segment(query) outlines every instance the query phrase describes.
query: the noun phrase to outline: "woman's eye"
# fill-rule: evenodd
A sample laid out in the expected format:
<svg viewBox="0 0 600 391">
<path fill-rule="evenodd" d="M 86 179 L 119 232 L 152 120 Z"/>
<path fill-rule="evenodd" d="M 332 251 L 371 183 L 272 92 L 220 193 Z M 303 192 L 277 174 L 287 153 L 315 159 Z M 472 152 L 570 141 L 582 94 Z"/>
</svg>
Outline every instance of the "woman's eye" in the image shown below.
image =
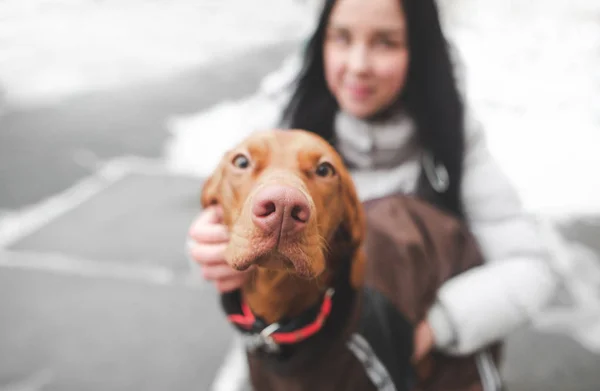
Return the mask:
<svg viewBox="0 0 600 391">
<path fill-rule="evenodd" d="M 350 37 L 348 33 L 342 30 L 343 31 L 333 31 L 331 32 L 327 35 L 327 39 L 331 42 L 333 42 L 339 44 L 348 44 L 350 41 Z"/>
<path fill-rule="evenodd" d="M 376 47 L 386 48 L 392 49 L 405 47 L 405 43 L 404 38 L 398 34 L 387 34 L 381 33 L 383 34 L 378 34 L 374 36 L 372 41 L 372 45 Z"/>
<path fill-rule="evenodd" d="M 250 166 L 250 162 L 249 158 L 242 154 L 237 154 L 232 161 L 232 164 L 236 167 L 241 169 L 245 169 L 249 167 Z"/>
<path fill-rule="evenodd" d="M 397 42 L 391 40 L 386 38 L 380 38 L 375 41 L 376 46 L 379 46 L 387 48 L 394 48 L 400 46 Z"/>
<path fill-rule="evenodd" d="M 331 164 L 327 162 L 322 162 L 324 163 L 319 164 L 315 172 L 317 176 L 323 177 L 332 176 L 335 174 L 335 170 L 333 166 Z"/>
<path fill-rule="evenodd" d="M 338 43 L 344 44 L 349 43 L 350 40 L 348 36 L 346 35 L 340 34 L 336 36 L 335 35 L 334 40 Z"/>
</svg>

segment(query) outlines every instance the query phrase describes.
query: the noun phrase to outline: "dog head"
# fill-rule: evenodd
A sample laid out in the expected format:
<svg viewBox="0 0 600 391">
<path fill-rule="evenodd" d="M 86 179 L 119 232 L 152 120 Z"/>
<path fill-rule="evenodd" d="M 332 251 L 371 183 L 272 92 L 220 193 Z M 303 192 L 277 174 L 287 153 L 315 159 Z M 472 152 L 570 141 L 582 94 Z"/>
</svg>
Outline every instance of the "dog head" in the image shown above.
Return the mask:
<svg viewBox="0 0 600 391">
<path fill-rule="evenodd" d="M 244 270 L 252 265 L 274 269 L 284 269 L 306 278 L 317 277 L 328 267 L 327 260 L 332 248 L 341 246 L 354 252 L 360 245 L 365 235 L 365 217 L 352 180 L 339 154 L 321 137 L 303 130 L 271 130 L 253 134 L 225 154 L 217 168 L 204 185 L 201 197 L 202 207 L 217 204 L 223 208 L 224 222 L 230 230 L 231 238 L 226 251 L 226 260 L 235 269 Z"/>
</svg>

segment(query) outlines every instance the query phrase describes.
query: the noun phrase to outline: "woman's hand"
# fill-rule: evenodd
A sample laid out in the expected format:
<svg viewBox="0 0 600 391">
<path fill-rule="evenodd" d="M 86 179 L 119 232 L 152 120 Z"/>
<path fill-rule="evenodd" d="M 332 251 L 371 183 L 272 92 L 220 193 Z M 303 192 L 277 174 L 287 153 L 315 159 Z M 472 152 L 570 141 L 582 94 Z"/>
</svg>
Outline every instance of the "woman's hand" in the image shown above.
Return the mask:
<svg viewBox="0 0 600 391">
<path fill-rule="evenodd" d="M 427 321 L 423 321 L 415 328 L 414 339 L 414 350 L 412 360 L 418 379 L 425 381 L 431 377 L 433 372 L 434 366 L 433 358 L 428 355 L 434 347 L 434 337 L 433 332 Z"/>
<path fill-rule="evenodd" d="M 217 206 L 211 206 L 204 209 L 195 221 L 191 225 L 189 233 L 190 240 L 188 245 L 191 258 L 201 266 L 203 276 L 206 280 L 214 282 L 218 290 L 222 293 L 232 291 L 241 287 L 246 280 L 248 273 L 237 271 L 230 267 L 225 260 L 224 255 L 225 249 L 229 241 L 229 234 L 227 228 L 223 223 L 222 216 L 222 209 Z"/>
<path fill-rule="evenodd" d="M 418 363 L 432 350 L 435 341 L 433 331 L 430 326 L 428 322 L 424 320 L 416 327 L 414 335 L 414 345 L 413 362 Z"/>
</svg>

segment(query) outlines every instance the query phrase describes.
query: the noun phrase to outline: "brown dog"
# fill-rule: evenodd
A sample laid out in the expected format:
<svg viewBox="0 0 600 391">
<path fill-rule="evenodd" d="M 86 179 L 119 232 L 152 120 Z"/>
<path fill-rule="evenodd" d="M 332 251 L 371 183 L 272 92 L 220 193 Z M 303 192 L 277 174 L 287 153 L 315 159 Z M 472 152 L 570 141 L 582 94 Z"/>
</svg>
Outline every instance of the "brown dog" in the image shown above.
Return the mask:
<svg viewBox="0 0 600 391">
<path fill-rule="evenodd" d="M 202 205 L 220 204 L 224 209 L 224 221 L 232 235 L 225 254 L 228 263 L 237 270 L 252 268 L 252 276 L 241 290 L 222 296 L 222 303 L 230 321 L 246 337 L 252 383 L 256 390 L 430 390 L 478 390 L 480 385 L 474 362 L 437 357 L 428 371 L 444 383 L 417 377 L 411 364 L 413 328 L 424 316 L 442 282 L 457 272 L 477 265 L 482 262 L 474 242 L 462 225 L 450 217 L 419 201 L 401 196 L 368 203 L 365 209 L 359 200 L 350 176 L 337 152 L 322 138 L 302 130 L 274 130 L 254 134 L 225 155 L 215 172 L 205 183 L 202 193 Z M 362 247 L 368 254 L 369 262 L 365 264 Z"/>
<path fill-rule="evenodd" d="M 364 237 L 365 227 L 363 212 L 353 184 L 339 156 L 330 145 L 311 133 L 296 130 L 292 131 L 271 131 L 255 134 L 225 156 L 215 173 L 204 186 L 201 205 L 219 204 L 223 206 L 225 224 L 230 228 L 231 239 L 226 251 L 226 260 L 235 269 L 244 270 L 253 265 L 257 266 L 252 286 L 245 287 L 243 294 L 253 311 L 271 324 L 284 316 L 294 316 L 318 301 L 331 279 L 333 270 L 325 264 L 334 262 L 327 249 L 344 249 L 351 252 L 358 248 Z"/>
</svg>

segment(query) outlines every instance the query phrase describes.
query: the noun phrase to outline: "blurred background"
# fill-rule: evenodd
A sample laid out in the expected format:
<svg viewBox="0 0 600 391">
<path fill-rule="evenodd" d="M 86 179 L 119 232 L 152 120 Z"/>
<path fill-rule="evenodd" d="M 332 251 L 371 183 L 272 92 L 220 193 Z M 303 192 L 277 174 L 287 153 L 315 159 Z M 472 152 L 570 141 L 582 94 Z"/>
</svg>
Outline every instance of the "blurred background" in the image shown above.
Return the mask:
<svg viewBox="0 0 600 391">
<path fill-rule="evenodd" d="M 184 249 L 188 226 L 199 210 L 199 192 L 203 178 L 212 168 L 224 149 L 249 132 L 247 124 L 273 115 L 262 100 L 286 77 L 286 64 L 303 42 L 315 18 L 314 0 L 0 0 L 0 391 L 117 390 L 209 390 L 225 374 L 235 374 L 236 363 L 226 355 L 234 332 L 222 317 L 213 287 L 203 282 L 188 262 Z M 439 0 L 446 32 L 462 59 L 469 102 L 488 135 L 490 148 L 519 191 L 529 213 L 538 219 L 563 279 L 554 304 L 529 327 L 510 337 L 503 373 L 511 391 L 540 390 L 600 390 L 600 154 L 595 153 L 600 145 L 600 3 L 596 0 Z"/>
</svg>

